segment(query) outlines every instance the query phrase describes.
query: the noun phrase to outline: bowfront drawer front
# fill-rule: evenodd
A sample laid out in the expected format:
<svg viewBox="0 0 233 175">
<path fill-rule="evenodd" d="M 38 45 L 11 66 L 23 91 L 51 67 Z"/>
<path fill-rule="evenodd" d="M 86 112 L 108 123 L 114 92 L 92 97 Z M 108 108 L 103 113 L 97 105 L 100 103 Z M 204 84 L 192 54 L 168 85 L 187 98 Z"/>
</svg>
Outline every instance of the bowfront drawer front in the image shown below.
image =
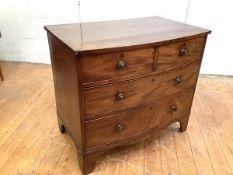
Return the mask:
<svg viewBox="0 0 233 175">
<path fill-rule="evenodd" d="M 101 81 L 105 80 L 120 79 L 124 77 L 129 77 L 152 72 L 153 63 L 154 57 L 154 48 L 148 48 L 146 49 L 142 49 L 130 51 L 110 53 L 104 54 L 93 55 L 85 56 L 80 59 L 83 79 L 84 83 Z"/>
<path fill-rule="evenodd" d="M 136 105 L 151 101 L 161 98 L 167 97 L 179 91 L 195 86 L 196 82 L 199 73 L 200 63 L 196 63 L 188 67 L 178 70 L 172 71 L 168 73 L 160 75 L 155 75 L 149 76 L 135 80 L 131 81 L 126 81 L 109 85 L 102 86 L 93 88 L 88 88 L 84 90 L 85 102 L 84 106 L 85 110 L 85 115 L 90 117 L 95 117 L 94 115 L 126 108 L 136 106 Z"/>
<path fill-rule="evenodd" d="M 154 69 L 157 71 L 166 71 L 178 66 L 180 66 L 191 62 L 195 60 L 201 59 L 203 50 L 205 45 L 205 38 L 203 37 L 202 37 L 194 39 L 180 42 L 163 46 L 159 47 L 156 51 L 156 60 L 154 65 Z"/>
<path fill-rule="evenodd" d="M 182 116 L 190 111 L 194 89 L 189 89 L 182 92 L 167 98 L 133 110 L 104 118 L 88 121 L 86 122 L 85 127 L 86 146 L 91 147 L 123 140 L 127 138 L 149 130 L 149 129 L 157 127 L 175 120 Z"/>
</svg>

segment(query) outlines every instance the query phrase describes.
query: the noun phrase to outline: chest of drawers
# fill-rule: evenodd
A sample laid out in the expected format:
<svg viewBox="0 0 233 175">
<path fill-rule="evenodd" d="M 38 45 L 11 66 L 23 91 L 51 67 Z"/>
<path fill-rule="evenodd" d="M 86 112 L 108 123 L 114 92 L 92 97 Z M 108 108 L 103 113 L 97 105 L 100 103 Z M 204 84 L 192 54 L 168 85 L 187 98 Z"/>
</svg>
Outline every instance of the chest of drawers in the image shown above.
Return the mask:
<svg viewBox="0 0 233 175">
<path fill-rule="evenodd" d="M 173 122 L 180 122 L 180 131 L 185 131 L 187 127 L 190 111 L 197 81 L 207 36 L 212 31 L 189 25 L 158 17 L 150 17 L 146 18 L 100 22 L 44 26 L 47 31 L 50 49 L 56 99 L 57 113 L 59 128 L 62 133 L 66 131 L 72 138 L 76 146 L 78 154 L 80 167 L 84 174 L 91 172 L 95 166 L 95 162 L 101 154 L 115 147 L 121 146 L 138 142 L 149 137 L 155 132 L 166 127 Z"/>
</svg>

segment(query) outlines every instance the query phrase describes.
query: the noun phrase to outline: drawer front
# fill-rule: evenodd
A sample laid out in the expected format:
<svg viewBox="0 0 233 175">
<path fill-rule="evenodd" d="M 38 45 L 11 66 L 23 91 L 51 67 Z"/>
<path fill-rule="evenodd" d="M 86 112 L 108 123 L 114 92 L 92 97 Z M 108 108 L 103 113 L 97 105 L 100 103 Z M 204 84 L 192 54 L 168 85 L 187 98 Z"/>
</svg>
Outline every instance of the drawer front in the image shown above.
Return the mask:
<svg viewBox="0 0 233 175">
<path fill-rule="evenodd" d="M 119 79 L 124 77 L 128 77 L 135 76 L 141 74 L 148 73 L 152 71 L 154 56 L 154 49 L 152 48 L 148 48 L 146 49 L 142 49 L 131 51 L 120 52 L 105 54 L 100 54 L 91 56 L 87 56 L 80 58 L 83 79 L 84 83 L 100 81 L 106 80 Z"/>
<path fill-rule="evenodd" d="M 118 114 L 104 118 L 89 121 L 85 122 L 85 128 L 86 146 L 91 147 L 123 140 L 127 138 L 138 134 L 146 131 L 152 128 L 158 127 L 162 124 L 168 123 L 176 119 L 189 112 L 191 107 L 194 89 L 189 89 L 184 91 L 162 100 L 147 105 L 134 110 Z"/>
<path fill-rule="evenodd" d="M 196 63 L 188 67 L 157 76 L 157 75 L 150 76 L 142 78 L 132 81 L 126 81 L 110 85 L 100 86 L 102 87 L 89 88 L 84 90 L 85 102 L 84 106 L 85 110 L 85 115 L 92 117 L 93 115 L 122 109 L 130 107 L 157 99 L 167 97 L 179 91 L 181 91 L 187 88 L 195 86 L 199 71 L 200 63 Z"/>
<path fill-rule="evenodd" d="M 191 62 L 195 60 L 201 59 L 203 50 L 205 45 L 205 37 L 200 37 L 202 38 L 198 38 L 190 40 L 180 42 L 163 46 L 162 46 L 157 49 L 156 56 L 155 66 L 154 69 L 158 71 L 166 71 L 178 66 L 180 66 Z"/>
</svg>

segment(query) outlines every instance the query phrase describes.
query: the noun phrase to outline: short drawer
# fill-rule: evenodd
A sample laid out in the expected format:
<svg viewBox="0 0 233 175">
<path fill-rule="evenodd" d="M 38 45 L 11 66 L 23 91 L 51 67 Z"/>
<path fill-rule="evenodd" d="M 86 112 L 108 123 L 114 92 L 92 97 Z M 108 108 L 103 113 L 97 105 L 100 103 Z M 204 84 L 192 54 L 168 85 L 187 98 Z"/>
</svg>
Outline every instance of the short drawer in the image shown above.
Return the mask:
<svg viewBox="0 0 233 175">
<path fill-rule="evenodd" d="M 126 108 L 135 106 L 142 103 L 149 102 L 161 98 L 167 97 L 177 92 L 191 87 L 195 87 L 196 81 L 199 73 L 200 63 L 195 63 L 190 66 L 164 74 L 160 75 L 153 75 L 142 78 L 136 79 L 136 80 L 120 82 L 115 84 L 89 88 L 84 90 L 84 95 L 85 101 L 84 105 L 85 111 L 85 115 L 91 117 L 94 115 L 118 110 Z"/>
<path fill-rule="evenodd" d="M 88 121 L 85 122 L 85 128 L 86 146 L 91 147 L 123 140 L 127 138 L 147 131 L 152 128 L 159 127 L 163 124 L 165 124 L 175 120 L 176 119 L 189 112 L 191 107 L 194 89 L 189 89 L 174 95 L 165 99 L 147 105 L 128 112 L 121 113 L 104 118 Z"/>
<path fill-rule="evenodd" d="M 147 48 L 145 49 L 141 49 L 130 51 L 118 52 L 102 54 L 85 56 L 80 59 L 82 75 L 84 83 L 88 83 L 106 80 L 120 79 L 124 77 L 129 77 L 136 76 L 140 74 L 143 74 L 148 73 L 152 71 L 154 55 L 154 48 Z"/>
<path fill-rule="evenodd" d="M 205 44 L 205 38 L 203 37 L 199 37 L 201 38 L 197 38 L 193 39 L 166 45 L 159 47 L 156 51 L 156 60 L 154 65 L 154 69 L 157 71 L 166 71 L 178 66 L 182 66 L 183 65 L 191 62 L 195 60 L 201 59 Z"/>
</svg>

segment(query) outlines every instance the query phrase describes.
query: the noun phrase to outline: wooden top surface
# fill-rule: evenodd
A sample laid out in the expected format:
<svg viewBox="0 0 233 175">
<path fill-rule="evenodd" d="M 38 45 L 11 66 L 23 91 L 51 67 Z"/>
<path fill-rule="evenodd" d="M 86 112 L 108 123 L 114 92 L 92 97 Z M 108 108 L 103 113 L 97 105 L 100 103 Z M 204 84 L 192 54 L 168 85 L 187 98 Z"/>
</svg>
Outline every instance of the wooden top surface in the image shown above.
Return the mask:
<svg viewBox="0 0 233 175">
<path fill-rule="evenodd" d="M 143 18 L 120 20 L 98 22 L 78 23 L 69 24 L 53 25 L 45 26 L 46 30 L 51 33 L 59 39 L 70 48 L 77 54 L 89 54 L 93 53 L 111 51 L 118 50 L 124 48 L 135 48 L 159 45 L 168 41 L 176 41 L 183 38 L 190 38 L 205 35 L 212 31 L 205 29 L 174 21 L 159 17 L 147 17 Z"/>
</svg>

